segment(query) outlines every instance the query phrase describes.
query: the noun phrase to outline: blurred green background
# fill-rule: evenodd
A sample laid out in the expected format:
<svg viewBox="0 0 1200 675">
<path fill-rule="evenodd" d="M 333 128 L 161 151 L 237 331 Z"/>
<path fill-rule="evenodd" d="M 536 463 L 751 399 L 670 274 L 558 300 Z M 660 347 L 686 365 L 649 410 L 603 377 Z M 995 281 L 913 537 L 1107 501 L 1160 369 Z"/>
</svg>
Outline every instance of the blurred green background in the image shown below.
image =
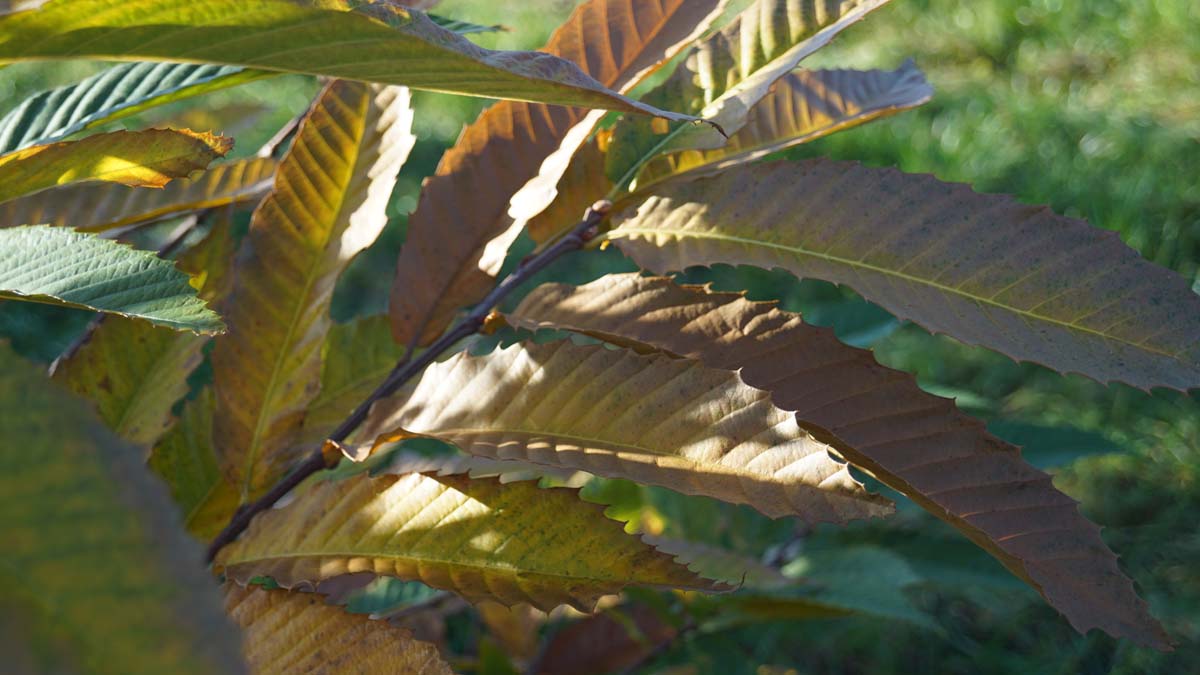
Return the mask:
<svg viewBox="0 0 1200 675">
<path fill-rule="evenodd" d="M 683 277 L 782 301 L 814 323 L 833 326 L 846 341 L 873 348 L 882 363 L 916 372 L 922 385 L 986 419 L 995 433 L 1024 447 L 1030 461 L 1055 471 L 1058 487 L 1079 499 L 1180 647 L 1165 656 L 1097 635 L 1079 636 L 1050 608 L 947 527 L 911 507 L 887 523 L 805 532 L 733 507 L 611 483 L 589 488 L 591 496 L 617 502 L 614 512 L 645 520 L 666 534 L 703 540 L 762 557 L 834 554 L 840 550 L 883 550 L 860 574 L 842 574 L 838 582 L 870 589 L 870 577 L 904 577 L 903 599 L 931 623 L 864 616 L 832 620 L 780 621 L 679 641 L 640 669 L 645 672 L 748 673 L 1200 673 L 1200 396 L 1101 385 L 1074 375 L 1065 377 L 899 323 L 846 290 L 756 269 L 691 270 Z M 936 87 L 935 100 L 922 108 L 789 151 L 789 157 L 834 156 L 972 183 L 981 192 L 1005 192 L 1116 231 L 1145 256 L 1200 284 L 1200 4 L 1192 0 L 974 0 L 897 0 L 805 63 L 809 67 L 894 68 L 911 55 Z M 398 250 L 423 177 L 433 172 L 439 155 L 488 101 L 418 92 L 416 98 L 418 143 L 391 204 L 393 219 L 379 243 L 359 259 L 340 287 L 334 314 L 340 320 L 383 311 Z M 304 108 L 318 85 L 310 79 L 289 75 L 152 111 L 119 123 L 130 128 L 167 124 L 224 130 L 238 138 L 237 155 L 249 155 L 280 126 Z M 512 32 L 472 37 L 487 47 L 536 48 L 577 3 L 566 1 L 445 0 L 437 12 L 463 20 L 510 25 Z M 51 360 L 90 319 L 86 313 L 15 303 L 0 304 L 0 333 L 31 359 Z M 33 91 L 74 81 L 101 68 L 98 63 L 20 64 L 0 71 L 0 96 L 5 112 Z M 588 252 L 560 262 L 545 277 L 579 282 L 630 265 L 615 253 Z M 892 603 L 888 593 L 866 602 Z"/>
</svg>

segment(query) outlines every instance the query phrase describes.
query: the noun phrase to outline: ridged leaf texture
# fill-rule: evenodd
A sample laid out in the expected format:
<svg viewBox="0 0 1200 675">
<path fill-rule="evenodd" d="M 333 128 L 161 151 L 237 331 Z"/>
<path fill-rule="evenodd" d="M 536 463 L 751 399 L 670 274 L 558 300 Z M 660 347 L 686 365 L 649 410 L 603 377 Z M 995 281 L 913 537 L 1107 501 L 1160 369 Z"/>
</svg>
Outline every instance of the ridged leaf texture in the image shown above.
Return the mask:
<svg viewBox="0 0 1200 675">
<path fill-rule="evenodd" d="M 287 506 L 259 515 L 243 536 L 220 552 L 216 564 L 237 581 L 268 575 L 285 587 L 308 586 L 340 575 L 367 572 L 412 580 L 457 593 L 473 601 L 492 599 L 508 605 L 525 602 L 547 610 L 564 603 L 589 612 L 598 597 L 616 592 L 628 585 L 705 588 L 713 586 L 634 536 L 625 533 L 620 523 L 605 518 L 602 507 L 579 500 L 575 489 L 538 487 L 529 481 L 502 485 L 496 480 L 454 476 L 438 477 L 412 473 L 371 478 L 363 473 L 341 481 L 318 483 Z"/>
<path fill-rule="evenodd" d="M 123 244 L 67 229 L 48 226 L 24 226 L 0 229 L 0 297 L 81 308 L 144 319 L 169 328 L 207 334 L 222 332 L 224 327 L 219 317 L 198 298 L 186 275 L 175 268 L 172 262 L 158 258 L 151 252 L 134 249 Z"/>
<path fill-rule="evenodd" d="M 182 513 L 184 528 L 201 542 L 211 540 L 228 522 L 240 503 L 240 491 L 222 475 L 213 444 L 213 412 L 215 405 L 212 389 L 207 387 L 185 403 L 177 421 L 154 447 L 147 464 L 167 485 L 176 504 Z"/>
<path fill-rule="evenodd" d="M 751 109 L 766 95 L 774 82 L 794 69 L 801 60 L 829 42 L 838 33 L 885 4 L 889 0 L 757 0 L 726 27 L 700 42 L 667 80 L 643 97 L 644 101 L 694 113 L 719 125 L 727 135 L 737 133 L 745 123 Z M 616 124 L 611 148 L 605 161 L 608 177 L 621 188 L 634 179 L 643 163 L 661 153 L 696 148 L 715 148 L 724 145 L 726 139 L 711 126 L 671 125 L 669 129 L 627 117 Z"/>
<path fill-rule="evenodd" d="M 977 194 L 964 185 L 851 163 L 815 160 L 739 167 L 719 176 L 663 185 L 649 198 L 614 218 L 613 242 L 643 267 L 660 271 L 717 263 L 780 267 L 798 275 L 846 284 L 899 317 L 972 345 L 987 346 L 1020 361 L 1033 361 L 1065 373 L 1080 373 L 1103 383 L 1120 381 L 1145 389 L 1162 386 L 1185 390 L 1200 386 L 1200 299 L 1178 275 L 1145 261 L 1113 233 L 1004 196 Z"/>
<path fill-rule="evenodd" d="M 355 10 L 345 11 L 335 3 L 294 2 L 287 0 L 54 0 L 38 9 L 0 16 L 0 63 L 46 59 L 77 58 L 142 61 L 180 61 L 248 67 L 274 71 L 302 73 L 463 94 L 647 113 L 678 120 L 690 118 L 655 109 L 609 91 L 566 61 L 534 52 L 488 51 L 439 26 L 423 14 L 386 2 L 353 3 Z"/>
<path fill-rule="evenodd" d="M 142 63 L 120 64 L 73 84 L 37 93 L 23 101 L 0 120 L 0 154 L 31 146 L 62 140 L 73 134 L 155 106 L 250 81 L 262 75 L 239 68 L 196 64 Z"/>
<path fill-rule="evenodd" d="M 510 198 L 540 172 L 553 174 L 547 180 L 552 188 L 568 159 L 600 117 L 582 109 L 503 101 L 485 110 L 475 122 L 464 129 L 455 145 L 443 155 L 435 175 L 425 181 L 417 208 L 410 217 L 407 237 L 399 258 L 390 307 L 394 337 L 400 344 L 429 344 L 446 328 L 459 308 L 481 300 L 492 286 L 509 247 L 522 228 L 510 213 Z M 550 38 L 543 51 L 572 61 L 605 86 L 624 92 L 695 37 L 715 12 L 719 0 L 591 0 L 581 5 Z M 546 159 L 555 154 L 563 164 L 556 168 Z"/>
<path fill-rule="evenodd" d="M 92 183 L 57 187 L 0 204 L 0 227 L 28 224 L 48 224 L 71 227 L 81 231 L 97 232 L 230 204 L 247 204 L 259 200 L 271 187 L 276 164 L 272 159 L 254 158 L 215 165 L 194 179 L 184 178 L 173 181 L 158 191 L 109 183 Z"/>
<path fill-rule="evenodd" d="M 217 587 L 204 571 L 200 550 L 180 533 L 177 517 L 163 489 L 145 472 L 140 451 L 107 431 L 83 402 L 48 381 L 39 369 L 15 356 L 7 346 L 0 345 L 0 434 L 0 536 L 4 541 L 4 562 L 0 567 L 0 646 L 7 672 L 156 673 L 242 672 L 235 631 L 221 615 Z"/>
<path fill-rule="evenodd" d="M 385 435 L 423 434 L 451 442 L 470 454 L 581 470 L 608 477 L 628 479 L 752 506 L 770 517 L 794 515 L 812 522 L 839 522 L 890 513 L 886 499 L 870 494 L 850 476 L 846 465 L 830 457 L 829 448 L 800 429 L 791 415 L 773 405 L 769 395 L 744 385 L 736 373 L 708 368 L 698 363 L 561 341 L 542 345 L 517 345 L 479 357 L 462 354 L 429 367 L 410 395 L 376 403 L 363 431 Z"/>
<path fill-rule="evenodd" d="M 1034 587 L 1082 633 L 1094 627 L 1147 645 L 1164 646 L 1165 637 L 1100 537 L 1098 528 L 1079 515 L 1074 501 L 1054 488 L 1050 477 L 1024 462 L 1017 448 L 989 435 L 981 422 L 959 412 L 951 401 L 923 392 L 910 374 L 880 366 L 869 352 L 843 345 L 830 330 L 806 325 L 798 315 L 777 310 L 772 303 L 753 303 L 737 295 L 676 286 L 667 279 L 611 275 L 585 286 L 544 285 L 530 294 L 509 319 L 524 326 L 569 328 L 624 345 L 639 345 L 702 361 L 714 367 L 737 369 L 748 384 L 770 392 L 779 407 L 794 411 L 806 429 L 824 430 L 842 455 L 952 525 Z"/>
<path fill-rule="evenodd" d="M 225 155 L 233 146 L 233 139 L 183 130 L 152 129 L 134 132 L 120 131 L 96 135 L 77 140 L 30 147 L 0 157 L 0 202 L 68 183 L 103 181 L 138 187 L 162 187 L 173 179 L 186 177 L 196 171 L 203 170 L 213 161 Z"/>
<path fill-rule="evenodd" d="M 656 179 L 704 167 L 713 171 L 757 159 L 769 154 L 920 105 L 930 100 L 934 91 L 913 63 L 909 61 L 896 70 L 798 70 L 787 74 L 775 82 L 770 90 L 748 113 L 744 126 L 721 147 L 708 150 L 690 150 L 662 157 L 648 164 L 639 177 L 639 184 L 643 187 Z"/>
<path fill-rule="evenodd" d="M 213 438 L 227 476 L 247 499 L 270 486 L 290 465 L 306 407 L 317 393 L 321 370 L 321 349 L 331 325 L 329 310 L 335 280 L 356 255 L 374 241 L 386 223 L 385 210 L 399 170 L 413 144 L 408 91 L 397 87 L 378 88 L 348 81 L 336 81 L 327 87 L 303 122 L 287 156 L 280 163 L 273 190 L 255 211 L 235 268 L 235 278 L 227 306 L 229 333 L 216 342 L 212 357 L 217 405 Z"/>
<path fill-rule="evenodd" d="M 323 595 L 225 583 L 225 610 L 243 631 L 243 651 L 251 673 L 257 675 L 300 673 L 355 673 L 363 675 L 450 675 L 453 670 L 442 660 L 435 645 L 414 639 L 409 631 L 363 615 L 349 614 L 342 608 L 327 604 Z"/>
</svg>

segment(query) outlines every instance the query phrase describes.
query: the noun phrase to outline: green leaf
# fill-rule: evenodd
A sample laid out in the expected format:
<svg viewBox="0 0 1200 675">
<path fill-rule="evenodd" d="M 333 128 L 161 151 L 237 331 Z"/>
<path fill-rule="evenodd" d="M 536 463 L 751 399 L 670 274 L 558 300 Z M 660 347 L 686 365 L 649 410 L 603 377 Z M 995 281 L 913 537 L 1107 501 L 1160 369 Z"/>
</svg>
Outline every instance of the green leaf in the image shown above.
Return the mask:
<svg viewBox="0 0 1200 675">
<path fill-rule="evenodd" d="M 376 403 L 361 433 L 391 439 L 423 434 L 455 444 L 467 453 L 495 459 L 512 460 L 585 471 L 612 478 L 621 478 L 748 505 L 773 518 L 792 515 L 814 522 L 837 522 L 888 515 L 892 508 L 883 497 L 869 493 L 851 477 L 846 465 L 830 456 L 829 448 L 800 429 L 790 415 L 774 406 L 768 396 L 745 385 L 736 373 L 659 355 L 649 356 L 597 346 L 579 346 L 566 340 L 545 344 L 520 344 L 482 356 L 459 355 L 429 367 L 411 393 Z"/>
<path fill-rule="evenodd" d="M 258 206 L 240 250 L 227 306 L 228 334 L 216 340 L 212 356 L 217 407 L 213 437 L 226 475 L 247 500 L 270 487 L 303 449 L 296 444 L 307 406 L 317 394 L 321 373 L 321 351 L 332 322 L 328 313 L 336 280 L 356 255 L 373 242 L 388 221 L 385 211 L 399 171 L 414 142 L 408 89 L 337 80 L 326 88 L 302 123 L 288 155 L 280 163 L 272 193 Z"/>
<path fill-rule="evenodd" d="M 643 97 L 643 101 L 698 115 L 717 124 L 728 135 L 742 130 L 751 109 L 766 95 L 774 82 L 794 69 L 802 59 L 824 46 L 838 33 L 888 2 L 884 0 L 757 0 L 731 24 L 698 44 L 667 80 Z M 724 145 L 727 139 L 712 126 L 679 124 L 660 129 L 661 123 L 627 118 L 617 123 L 606 160 L 606 173 L 619 189 L 631 183 L 644 163 L 663 153 L 694 149 L 713 149 Z"/>
<path fill-rule="evenodd" d="M 500 52 L 483 49 L 440 27 L 423 14 L 386 3 L 353 3 L 352 11 L 326 8 L 333 4 L 269 0 L 52 0 L 39 9 L 0 16 L 0 63 L 46 59 L 78 58 L 167 61 L 220 64 L 401 85 L 436 91 L 646 113 L 680 121 L 694 118 L 658 110 L 609 91 L 568 61 L 532 52 Z"/>
<path fill-rule="evenodd" d="M 62 140 L 73 134 L 156 106 L 258 79 L 271 74 L 258 71 L 246 71 L 241 68 L 191 64 L 143 63 L 120 64 L 73 84 L 37 93 L 23 101 L 0 120 L 0 154 L 28 147 Z"/>
<path fill-rule="evenodd" d="M 1177 274 L 1148 262 L 1120 241 L 1116 234 L 1001 196 L 977 194 L 965 186 L 852 163 L 815 160 L 761 164 L 735 168 L 717 177 L 674 181 L 655 188 L 653 196 L 613 217 L 612 241 L 642 267 L 660 271 L 718 263 L 781 267 L 800 277 L 812 277 L 847 285 L 895 315 L 969 344 L 990 347 L 1016 360 L 1036 362 L 1064 373 L 1079 373 L 1104 383 L 1116 380 L 1145 389 L 1160 386 L 1184 390 L 1200 386 L 1200 297 Z"/>
<path fill-rule="evenodd" d="M 0 229 L 0 297 L 88 309 L 144 319 L 169 328 L 207 334 L 223 332 L 224 327 L 219 317 L 198 298 L 186 275 L 176 269 L 172 262 L 160 259 L 151 252 L 133 249 L 123 244 L 62 228 L 47 226 L 24 226 Z"/>
<path fill-rule="evenodd" d="M 527 602 L 546 611 L 564 603 L 589 612 L 599 596 L 616 592 L 629 584 L 710 589 L 714 587 L 604 516 L 602 507 L 579 500 L 574 489 L 540 488 L 528 481 L 503 485 L 497 480 L 411 474 L 374 477 L 362 474 L 340 481 L 320 481 L 287 506 L 258 515 L 241 538 L 221 550 L 216 565 L 232 578 L 245 581 L 257 576 L 270 576 L 285 587 L 314 584 L 345 574 L 371 572 L 416 581 L 455 592 L 471 600 L 495 599 L 507 605 Z"/>
<path fill-rule="evenodd" d="M 509 29 L 501 25 L 483 25 L 432 14 L 428 14 L 429 19 L 439 26 L 445 29 L 461 35 L 508 31 Z"/>
<path fill-rule="evenodd" d="M 233 139 L 209 134 L 199 134 L 185 130 L 152 129 L 138 132 L 121 131 L 96 135 L 77 140 L 30 147 L 0 156 L 0 202 L 61 185 L 90 181 L 114 182 L 129 186 L 161 188 L 173 179 L 187 177 L 196 171 L 205 169 L 214 160 L 225 155 L 233 146 Z"/>
<path fill-rule="evenodd" d="M 276 164 L 272 159 L 255 158 L 214 165 L 196 179 L 182 178 L 171 182 L 161 189 L 148 189 L 111 183 L 76 184 L 57 187 L 0 204 L 0 227 L 28 224 L 47 224 L 71 227 L 80 231 L 97 232 L 232 204 L 247 204 L 259 200 L 272 184 Z"/>
<path fill-rule="evenodd" d="M 184 673 L 243 672 L 235 633 L 220 612 L 216 585 L 204 569 L 200 550 L 180 534 L 177 517 L 162 488 L 145 472 L 140 451 L 113 436 L 80 401 L 46 380 L 37 368 L 17 358 L 6 345 L 0 345 L 0 520 L 0 537 L 5 543 L 0 569 L 0 645 L 7 668 L 22 669 L 22 661 L 31 672 L 130 673 Z"/>
</svg>

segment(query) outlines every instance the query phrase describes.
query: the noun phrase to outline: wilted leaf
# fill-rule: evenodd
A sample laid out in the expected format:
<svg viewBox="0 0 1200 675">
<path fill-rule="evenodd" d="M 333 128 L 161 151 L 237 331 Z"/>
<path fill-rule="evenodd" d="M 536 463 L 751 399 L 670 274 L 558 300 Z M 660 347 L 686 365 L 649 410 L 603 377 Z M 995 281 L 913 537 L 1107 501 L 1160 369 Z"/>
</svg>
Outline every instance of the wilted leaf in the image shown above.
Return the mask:
<svg viewBox="0 0 1200 675">
<path fill-rule="evenodd" d="M 579 288 L 557 285 L 542 286 L 527 297 L 510 320 L 530 326 L 570 328 L 621 344 L 637 344 L 702 361 L 714 367 L 737 369 L 748 384 L 769 391 L 779 407 L 795 411 L 805 428 L 833 432 L 830 440 L 844 456 L 955 527 L 1035 588 L 1082 632 L 1094 627 L 1147 644 L 1165 646 L 1165 637 L 1092 525 L 1079 514 L 1073 500 L 1054 489 L 1050 477 L 1023 462 L 1017 449 L 986 433 L 982 423 L 957 411 L 951 401 L 922 392 L 911 375 L 878 365 L 869 352 L 842 345 L 829 330 L 803 324 L 798 315 L 777 310 L 772 303 L 752 303 L 735 294 L 677 287 L 667 279 L 615 274 Z"/>
<path fill-rule="evenodd" d="M 397 342 L 408 345 L 417 335 L 422 346 L 431 342 L 445 329 L 459 308 L 481 300 L 491 287 L 509 247 L 521 229 L 510 209 L 510 197 L 541 172 L 552 189 L 567 160 L 600 117 L 581 109 L 521 103 L 501 102 L 484 111 L 441 159 L 436 174 L 425 182 L 418 205 L 409 219 L 408 234 L 400 255 L 390 306 L 393 334 Z M 696 36 L 712 17 L 719 0 L 591 0 L 580 6 L 552 36 L 543 50 L 574 62 L 606 87 L 625 92 Z M 582 212 L 573 215 L 571 222 L 578 220 Z"/>
<path fill-rule="evenodd" d="M 251 672 L 255 675 L 298 673 L 335 673 L 425 675 L 450 675 L 452 669 L 442 660 L 435 645 L 413 639 L 409 632 L 386 622 L 348 613 L 339 607 L 327 605 L 323 595 L 251 586 L 244 588 L 232 583 L 225 583 L 225 606 L 227 613 L 243 630 L 243 650 Z"/>
<path fill-rule="evenodd" d="M 639 176 L 639 187 L 668 176 L 704 167 L 713 171 L 757 159 L 769 154 L 920 105 L 932 98 L 933 90 L 913 63 L 909 61 L 894 71 L 820 70 L 799 70 L 787 74 L 774 83 L 770 91 L 750 109 L 743 127 L 721 147 L 708 150 L 690 150 L 660 158 L 648 164 Z"/>
<path fill-rule="evenodd" d="M 286 507 L 260 514 L 241 538 L 223 549 L 216 564 L 237 580 L 268 575 L 284 586 L 310 585 L 344 574 L 367 572 L 414 580 L 457 593 L 473 601 L 493 599 L 509 605 L 525 602 L 547 610 L 564 603 L 589 611 L 599 596 L 616 592 L 627 585 L 675 586 L 705 589 L 713 586 L 604 517 L 602 507 L 579 500 L 574 489 L 540 488 L 529 482 L 502 485 L 494 479 L 471 479 L 464 476 L 435 477 L 421 474 L 370 476 L 360 474 L 342 481 L 318 483 Z"/>
<path fill-rule="evenodd" d="M 26 226 L 0 229 L 0 297 L 82 308 L 144 319 L 169 328 L 209 334 L 220 332 L 224 328 L 218 316 L 199 299 L 184 275 L 169 261 L 160 259 L 151 252 L 133 249 L 123 244 L 67 229 L 47 226 Z"/>
<path fill-rule="evenodd" d="M 470 454 L 581 470 L 607 477 L 622 478 L 752 506 L 770 517 L 793 515 L 812 521 L 840 522 L 890 513 L 886 499 L 868 493 L 828 451 L 828 447 L 801 430 L 789 414 L 773 406 L 769 395 L 744 385 L 736 373 L 708 368 L 701 364 L 561 341 L 542 345 L 516 345 L 478 358 L 463 353 L 428 368 L 411 394 L 377 402 L 364 428 L 363 434 L 423 434 L 451 442 Z"/>
<path fill-rule="evenodd" d="M 320 380 L 321 349 L 331 325 L 329 308 L 336 279 L 354 257 L 374 241 L 386 223 L 385 209 L 399 170 L 413 144 L 408 91 L 394 86 L 378 90 L 365 84 L 336 80 L 325 89 L 303 123 L 288 155 L 280 162 L 273 191 L 256 210 L 240 252 L 228 305 L 229 334 L 215 342 L 213 361 L 217 408 L 213 438 L 226 475 L 246 500 L 272 484 L 290 465 L 307 404 L 315 397 Z"/>
<path fill-rule="evenodd" d="M 215 165 L 196 178 L 175 180 L 159 191 L 110 183 L 97 183 L 62 186 L 0 204 L 0 227 L 28 224 L 48 224 L 72 227 L 81 231 L 102 231 L 194 211 L 237 203 L 248 203 L 259 199 L 271 186 L 276 166 L 274 160 L 256 158 Z"/>
<path fill-rule="evenodd" d="M 838 33 L 889 1 L 881 0 L 757 0 L 731 24 L 698 44 L 667 80 L 643 97 L 644 101 L 694 113 L 719 125 L 727 135 L 740 131 L 753 107 L 767 94 L 772 83 L 792 71 L 801 60 L 829 42 Z M 628 118 L 617 123 L 606 161 L 607 176 L 621 188 L 634 179 L 643 163 L 660 154 L 690 149 L 720 148 L 727 140 L 712 126 L 677 124 L 668 127 Z"/>
<path fill-rule="evenodd" d="M 205 133 L 199 134 L 185 130 L 152 129 L 138 132 L 119 131 L 91 136 L 78 140 L 35 146 L 0 156 L 0 202 L 60 185 L 89 181 L 105 181 L 140 187 L 162 187 L 175 178 L 187 177 L 193 172 L 205 169 L 214 160 L 225 155 L 233 146 L 233 139 Z"/>
<path fill-rule="evenodd" d="M 1184 390 L 1200 385 L 1200 299 L 1178 275 L 1143 260 L 1114 234 L 1039 207 L 1022 205 L 1007 197 L 976 194 L 964 185 L 943 183 L 933 178 L 847 163 L 816 160 L 797 163 L 781 162 L 736 168 L 716 177 L 664 184 L 642 203 L 614 216 L 613 242 L 645 268 L 662 271 L 715 263 L 750 264 L 845 284 L 896 315 L 969 344 L 991 347 L 1017 360 L 1038 362 L 1064 373 L 1080 373 L 1104 383 L 1117 380 L 1146 389 L 1160 385 Z"/>
<path fill-rule="evenodd" d="M 11 647 L 22 651 L 32 672 L 140 673 L 241 672 L 234 632 L 220 614 L 215 586 L 203 567 L 200 551 L 181 535 L 176 515 L 161 487 L 144 470 L 140 451 L 109 433 L 82 402 L 50 383 L 35 367 L 18 359 L 7 346 L 0 345 L 0 472 L 0 536 L 4 543 L 4 562 L 0 566 L 0 625 L 4 625 L 5 668 L 22 666 L 10 660 Z"/>
<path fill-rule="evenodd" d="M 227 523 L 241 502 L 237 488 L 227 481 L 220 470 L 212 440 L 214 402 L 211 388 L 205 388 L 197 397 L 186 402 L 179 418 L 153 450 L 148 461 L 149 467 L 165 481 L 183 515 L 183 524 L 190 533 L 201 541 L 211 540 Z"/>
<path fill-rule="evenodd" d="M 200 336 L 172 331 L 137 320 L 115 316 L 106 318 L 92 333 L 87 341 L 56 368 L 54 376 L 76 393 L 94 402 L 102 420 L 118 435 L 141 446 L 149 446 L 156 442 L 172 422 L 172 408 L 188 391 L 187 377 L 202 361 L 201 350 L 207 340 Z"/>
<path fill-rule="evenodd" d="M 73 134 L 141 111 L 151 107 L 247 82 L 269 74 L 258 71 L 245 71 L 240 68 L 190 64 L 144 63 L 129 63 L 117 65 L 79 82 L 34 94 L 23 101 L 0 120 L 0 154 L 32 146 L 62 140 Z"/>
<path fill-rule="evenodd" d="M 0 16 L 0 63 L 45 59 L 78 58 L 179 61 L 231 65 L 408 86 L 419 89 L 647 113 L 682 120 L 690 117 L 658 110 L 611 92 L 566 61 L 533 52 L 488 51 L 441 27 L 422 14 L 390 3 L 318 3 L 283 0 L 116 0 L 52 0 L 40 9 Z M 339 11 L 338 4 L 353 5 L 353 11 Z"/>
</svg>

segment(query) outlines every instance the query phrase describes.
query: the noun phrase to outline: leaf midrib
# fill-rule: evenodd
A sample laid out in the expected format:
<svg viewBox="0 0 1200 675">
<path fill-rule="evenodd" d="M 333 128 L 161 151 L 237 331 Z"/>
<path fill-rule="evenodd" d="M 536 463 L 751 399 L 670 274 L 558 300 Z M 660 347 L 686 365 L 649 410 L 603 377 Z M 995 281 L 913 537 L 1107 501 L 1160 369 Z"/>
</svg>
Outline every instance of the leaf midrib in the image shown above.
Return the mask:
<svg viewBox="0 0 1200 675">
<path fill-rule="evenodd" d="M 1023 310 L 932 281 L 868 263 L 823 253 L 818 253 L 802 247 L 791 246 L 731 235 L 687 230 L 678 228 L 652 227 L 628 227 L 623 225 L 607 234 L 606 239 L 631 238 L 627 235 L 668 235 L 680 239 L 707 239 L 783 251 L 799 256 L 804 256 L 871 272 L 936 289 L 950 295 L 955 295 L 979 304 L 985 304 L 1024 317 L 1059 326 L 1065 329 L 1095 336 L 1100 339 L 1126 345 L 1131 348 L 1170 359 L 1185 365 L 1178 354 L 1155 349 L 1142 343 L 1135 343 L 1113 335 L 1041 314 Z"/>
</svg>

